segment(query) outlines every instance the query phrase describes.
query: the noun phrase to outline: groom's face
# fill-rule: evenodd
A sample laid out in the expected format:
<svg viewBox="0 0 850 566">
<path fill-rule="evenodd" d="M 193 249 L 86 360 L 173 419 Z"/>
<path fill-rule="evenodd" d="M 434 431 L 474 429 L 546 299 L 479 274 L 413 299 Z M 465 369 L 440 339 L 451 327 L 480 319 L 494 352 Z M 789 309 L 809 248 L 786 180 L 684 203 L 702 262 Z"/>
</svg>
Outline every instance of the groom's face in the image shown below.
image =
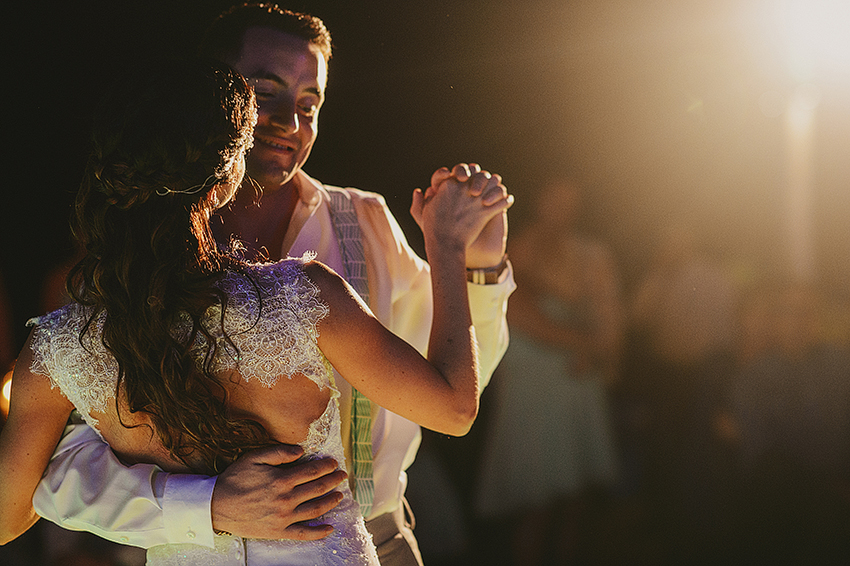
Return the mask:
<svg viewBox="0 0 850 566">
<path fill-rule="evenodd" d="M 225 61 L 242 74 L 254 88 L 258 105 L 258 120 L 254 134 L 254 146 L 247 158 L 247 171 L 250 176 L 261 183 L 266 191 L 273 191 L 290 181 L 307 160 L 318 133 L 318 115 L 325 98 L 325 88 L 327 80 L 327 62 L 318 47 L 298 37 L 271 28 L 255 27 L 246 30 L 240 52 L 230 60 Z"/>
</svg>

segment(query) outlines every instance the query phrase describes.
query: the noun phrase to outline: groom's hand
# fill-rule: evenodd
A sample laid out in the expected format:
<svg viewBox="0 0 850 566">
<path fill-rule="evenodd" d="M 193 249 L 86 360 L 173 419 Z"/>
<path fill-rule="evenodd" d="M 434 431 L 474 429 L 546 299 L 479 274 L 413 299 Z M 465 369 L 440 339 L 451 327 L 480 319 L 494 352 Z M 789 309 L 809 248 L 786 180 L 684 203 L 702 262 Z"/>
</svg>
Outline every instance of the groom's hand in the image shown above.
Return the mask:
<svg viewBox="0 0 850 566">
<path fill-rule="evenodd" d="M 348 476 L 338 468 L 338 464 L 333 458 L 296 462 L 303 452 L 300 447 L 288 445 L 278 445 L 246 453 L 219 475 L 213 493 L 211 510 L 214 529 L 247 538 L 312 540 L 322 539 L 334 530 L 328 525 L 309 526 L 302 522 L 318 517 L 334 508 L 342 500 L 342 493 L 333 490 Z"/>
</svg>

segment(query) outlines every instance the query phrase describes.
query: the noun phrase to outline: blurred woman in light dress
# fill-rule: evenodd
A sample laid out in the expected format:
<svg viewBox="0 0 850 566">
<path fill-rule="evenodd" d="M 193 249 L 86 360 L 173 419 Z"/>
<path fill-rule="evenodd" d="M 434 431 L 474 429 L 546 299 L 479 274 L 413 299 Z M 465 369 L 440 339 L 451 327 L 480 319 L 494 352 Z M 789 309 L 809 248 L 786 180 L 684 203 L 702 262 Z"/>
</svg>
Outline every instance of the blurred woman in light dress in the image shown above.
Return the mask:
<svg viewBox="0 0 850 566">
<path fill-rule="evenodd" d="M 476 497 L 476 511 L 483 519 L 511 518 L 515 527 L 510 545 L 515 564 L 553 564 L 572 561 L 579 550 L 579 528 L 588 506 L 588 498 L 598 488 L 612 487 L 617 475 L 616 453 L 607 390 L 616 378 L 622 331 L 622 312 L 616 267 L 607 245 L 576 232 L 581 196 L 579 188 L 570 182 L 551 183 L 538 197 L 533 220 L 521 234 L 514 236 L 509 249 L 518 285 L 509 305 L 510 345 L 492 385 L 497 389 L 482 460 L 482 472 Z"/>
</svg>

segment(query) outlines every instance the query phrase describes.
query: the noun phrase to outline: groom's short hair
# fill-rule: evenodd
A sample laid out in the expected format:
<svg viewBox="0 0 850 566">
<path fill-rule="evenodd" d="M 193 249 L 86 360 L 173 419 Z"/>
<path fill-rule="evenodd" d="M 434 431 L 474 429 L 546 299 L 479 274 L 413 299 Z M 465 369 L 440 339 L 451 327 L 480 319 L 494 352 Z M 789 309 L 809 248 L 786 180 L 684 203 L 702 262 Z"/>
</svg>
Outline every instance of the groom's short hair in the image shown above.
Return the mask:
<svg viewBox="0 0 850 566">
<path fill-rule="evenodd" d="M 199 46 L 199 54 L 222 61 L 231 60 L 241 52 L 244 35 L 247 29 L 258 27 L 274 29 L 302 39 L 318 47 L 327 62 L 332 57 L 332 42 L 330 33 L 321 19 L 311 15 L 283 9 L 276 4 L 264 2 L 247 2 L 232 7 L 218 16 L 206 31 Z"/>
</svg>

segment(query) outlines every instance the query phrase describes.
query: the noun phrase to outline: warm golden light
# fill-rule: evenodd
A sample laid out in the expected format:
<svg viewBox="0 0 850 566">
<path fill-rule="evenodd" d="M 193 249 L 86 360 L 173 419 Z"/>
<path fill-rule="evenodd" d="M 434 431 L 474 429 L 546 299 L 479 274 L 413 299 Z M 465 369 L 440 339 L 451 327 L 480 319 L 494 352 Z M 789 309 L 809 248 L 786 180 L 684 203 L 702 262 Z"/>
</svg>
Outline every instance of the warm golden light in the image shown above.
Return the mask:
<svg viewBox="0 0 850 566">
<path fill-rule="evenodd" d="M 850 73 L 850 35 L 847 31 L 850 24 L 850 4 L 844 0 L 784 0 L 778 3 L 778 23 L 787 50 L 789 69 L 795 79 L 801 81 L 811 80 L 824 73 Z"/>
<path fill-rule="evenodd" d="M 820 97 L 820 89 L 847 79 L 850 74 L 850 3 L 845 0 L 780 0 L 770 5 L 775 11 L 765 19 L 765 24 L 772 28 L 770 32 L 781 44 L 777 52 L 792 83 L 791 91 L 779 97 L 764 95 L 760 101 L 762 111 L 769 116 L 784 114 L 786 141 L 786 173 L 785 209 L 791 271 L 799 280 L 812 280 L 817 269 L 815 237 L 814 202 L 816 188 L 814 157 L 817 151 L 815 131 Z"/>
<path fill-rule="evenodd" d="M 813 139 L 815 115 L 820 95 L 817 89 L 811 85 L 801 85 L 793 93 L 786 112 L 787 158 L 787 180 L 786 203 L 791 267 L 792 273 L 798 280 L 809 281 L 813 278 L 815 270 L 815 259 L 814 255 L 812 195 L 814 191 L 813 159 L 814 143 Z"/>
<path fill-rule="evenodd" d="M 10 370 L 3 378 L 2 393 L 0 396 L 0 411 L 2 413 L 4 420 L 8 413 L 10 403 L 11 389 L 12 371 Z"/>
</svg>

